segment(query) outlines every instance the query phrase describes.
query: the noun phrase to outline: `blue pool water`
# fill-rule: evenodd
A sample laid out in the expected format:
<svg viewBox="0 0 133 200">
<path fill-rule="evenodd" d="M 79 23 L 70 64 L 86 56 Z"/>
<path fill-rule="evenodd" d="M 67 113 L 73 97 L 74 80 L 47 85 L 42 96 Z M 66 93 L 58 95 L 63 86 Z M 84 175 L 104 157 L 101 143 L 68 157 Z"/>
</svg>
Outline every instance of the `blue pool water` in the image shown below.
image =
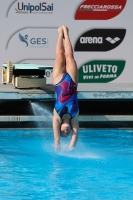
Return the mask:
<svg viewBox="0 0 133 200">
<path fill-rule="evenodd" d="M 71 152 L 67 152 L 67 145 L 70 139 L 71 138 L 61 138 L 62 148 L 59 153 L 55 153 L 53 146 L 53 133 L 51 129 L 39 130 L 25 130 L 0 130 L 0 200 L 38 200 L 42 199 L 51 200 L 102 200 L 106 199 L 111 200 L 133 200 L 133 130 L 118 130 L 120 129 L 113 130 L 83 129 L 79 131 L 79 139 L 76 148 Z"/>
</svg>

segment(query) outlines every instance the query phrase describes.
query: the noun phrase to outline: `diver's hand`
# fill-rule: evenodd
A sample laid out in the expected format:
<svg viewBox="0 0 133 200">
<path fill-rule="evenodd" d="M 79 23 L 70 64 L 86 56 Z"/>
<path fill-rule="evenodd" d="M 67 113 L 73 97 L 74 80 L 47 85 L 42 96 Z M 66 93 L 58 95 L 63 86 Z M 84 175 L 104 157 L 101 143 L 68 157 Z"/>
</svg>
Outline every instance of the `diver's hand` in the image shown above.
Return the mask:
<svg viewBox="0 0 133 200">
<path fill-rule="evenodd" d="M 55 152 L 59 153 L 61 149 L 61 148 L 60 144 L 56 144 L 55 142 L 54 146 Z"/>
<path fill-rule="evenodd" d="M 69 153 L 70 152 L 74 150 L 74 147 L 69 146 L 68 149 Z"/>
<path fill-rule="evenodd" d="M 56 151 L 57 149 L 57 152 L 60 148 L 60 140 L 59 139 L 55 139 L 54 142 L 54 147 Z"/>
</svg>

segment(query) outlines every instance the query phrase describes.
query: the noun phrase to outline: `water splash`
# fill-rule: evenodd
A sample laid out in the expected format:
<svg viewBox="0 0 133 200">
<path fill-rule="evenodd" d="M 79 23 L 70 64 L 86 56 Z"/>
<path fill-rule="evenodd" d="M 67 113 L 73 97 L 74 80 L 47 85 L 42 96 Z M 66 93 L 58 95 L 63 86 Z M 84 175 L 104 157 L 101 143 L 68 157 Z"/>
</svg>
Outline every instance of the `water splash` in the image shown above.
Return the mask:
<svg viewBox="0 0 133 200">
<path fill-rule="evenodd" d="M 69 143 L 67 142 L 61 142 L 61 146 L 60 150 L 56 152 L 54 148 L 54 145 L 50 144 L 48 146 L 46 143 L 43 147 L 44 151 L 53 156 L 54 155 L 64 158 L 66 157 L 67 158 L 86 160 L 87 159 L 103 159 L 104 157 L 103 153 L 102 152 L 100 153 L 99 149 L 94 149 L 86 147 L 82 142 L 78 142 L 78 143 L 74 149 L 70 150 L 69 151 L 68 145 L 69 147 Z"/>
<path fill-rule="evenodd" d="M 57 154 L 60 156 L 72 158 L 79 159 L 101 159 L 102 157 L 102 156 L 94 152 L 94 150 L 89 149 L 89 150 L 85 148 L 82 148 L 82 149 L 78 146 L 74 149 L 71 151 L 69 151 L 67 146 L 65 145 L 63 145 L 61 151 Z"/>
<path fill-rule="evenodd" d="M 44 106 L 40 106 L 39 103 L 33 102 L 31 102 L 31 104 L 32 110 L 35 116 L 42 116 L 49 117 L 47 116 L 51 117 L 52 115 L 52 114 L 47 106 L 46 108 L 44 104 Z M 35 122 L 37 127 L 40 128 L 44 127 L 44 123 L 46 127 L 49 128 L 51 127 L 52 121 L 46 121 L 48 122 L 42 121 L 39 121 Z"/>
<path fill-rule="evenodd" d="M 47 106 L 47 108 L 44 106 L 40 106 L 39 103 L 33 102 L 31 102 L 31 105 L 35 115 L 42 115 L 40 116 L 47 115 L 52 116 L 52 114 L 49 110 Z"/>
</svg>

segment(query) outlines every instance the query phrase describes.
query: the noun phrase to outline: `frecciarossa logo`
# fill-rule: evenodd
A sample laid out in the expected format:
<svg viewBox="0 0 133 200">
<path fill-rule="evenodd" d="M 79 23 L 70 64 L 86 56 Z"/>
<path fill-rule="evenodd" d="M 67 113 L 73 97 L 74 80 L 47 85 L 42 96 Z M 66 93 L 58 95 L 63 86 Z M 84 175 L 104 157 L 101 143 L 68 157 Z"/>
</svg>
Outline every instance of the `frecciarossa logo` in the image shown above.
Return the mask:
<svg viewBox="0 0 133 200">
<path fill-rule="evenodd" d="M 75 51 L 109 51 L 115 48 L 120 45 L 124 38 L 126 33 L 126 29 L 92 29 L 82 34 L 78 39 L 75 45 L 74 50 Z"/>
<path fill-rule="evenodd" d="M 75 20 L 107 20 L 115 17 L 121 13 L 125 6 L 127 0 L 94 0 L 87 0 L 80 4 L 80 5 L 77 10 L 75 16 Z"/>
</svg>

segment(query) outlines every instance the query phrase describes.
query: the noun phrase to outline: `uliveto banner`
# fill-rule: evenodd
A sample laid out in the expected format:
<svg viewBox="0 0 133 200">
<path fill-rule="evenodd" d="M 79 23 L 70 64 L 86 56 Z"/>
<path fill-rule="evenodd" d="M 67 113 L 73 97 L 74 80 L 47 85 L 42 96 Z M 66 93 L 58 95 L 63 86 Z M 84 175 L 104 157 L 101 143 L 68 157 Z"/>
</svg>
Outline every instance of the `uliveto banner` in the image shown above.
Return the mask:
<svg viewBox="0 0 133 200">
<path fill-rule="evenodd" d="M 80 67 L 78 72 L 79 74 L 79 83 L 105 83 L 110 82 L 116 79 L 120 76 L 124 69 L 125 65 L 126 62 L 123 60 L 93 60 L 95 61 L 91 61 L 84 64 Z"/>
</svg>

